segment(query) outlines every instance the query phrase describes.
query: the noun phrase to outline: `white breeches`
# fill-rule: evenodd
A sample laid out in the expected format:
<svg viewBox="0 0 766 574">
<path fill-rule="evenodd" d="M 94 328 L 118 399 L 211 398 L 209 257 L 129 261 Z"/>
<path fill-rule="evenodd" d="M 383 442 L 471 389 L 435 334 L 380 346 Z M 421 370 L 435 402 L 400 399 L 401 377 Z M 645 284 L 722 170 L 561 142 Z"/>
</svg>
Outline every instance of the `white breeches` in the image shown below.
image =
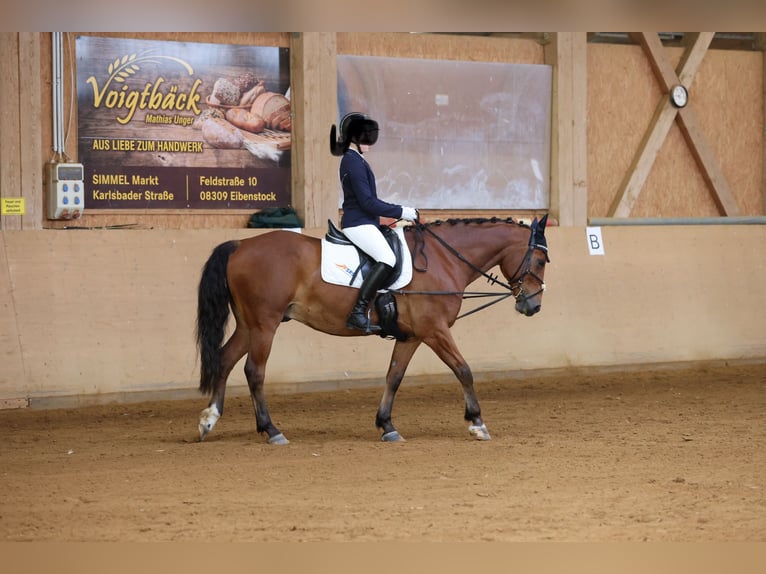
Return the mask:
<svg viewBox="0 0 766 574">
<path fill-rule="evenodd" d="M 391 267 L 395 267 L 396 261 L 395 254 L 378 228 L 374 225 L 361 225 L 357 226 L 345 228 L 342 231 L 353 243 L 378 262 L 382 262 Z"/>
</svg>

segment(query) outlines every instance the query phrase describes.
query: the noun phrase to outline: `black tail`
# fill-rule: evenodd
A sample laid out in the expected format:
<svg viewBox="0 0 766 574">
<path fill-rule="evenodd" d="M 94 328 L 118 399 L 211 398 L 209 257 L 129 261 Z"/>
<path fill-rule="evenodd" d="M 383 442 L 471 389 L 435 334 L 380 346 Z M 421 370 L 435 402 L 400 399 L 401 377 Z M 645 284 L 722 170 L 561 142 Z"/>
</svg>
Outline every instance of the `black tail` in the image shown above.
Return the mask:
<svg viewBox="0 0 766 574">
<path fill-rule="evenodd" d="M 221 361 L 220 350 L 222 346 L 229 313 L 230 296 L 226 276 L 227 265 L 230 255 L 238 248 L 239 241 L 229 241 L 216 246 L 203 269 L 198 290 L 198 306 L 196 332 L 196 339 L 201 362 L 199 391 L 210 394 L 221 374 Z"/>
</svg>

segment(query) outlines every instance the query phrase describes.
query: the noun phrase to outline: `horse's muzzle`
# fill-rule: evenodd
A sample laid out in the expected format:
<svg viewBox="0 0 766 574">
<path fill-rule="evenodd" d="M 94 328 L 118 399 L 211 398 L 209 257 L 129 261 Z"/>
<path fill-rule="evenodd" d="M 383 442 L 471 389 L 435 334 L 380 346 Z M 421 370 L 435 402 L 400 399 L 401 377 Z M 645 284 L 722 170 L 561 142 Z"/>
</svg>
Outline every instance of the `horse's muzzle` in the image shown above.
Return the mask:
<svg viewBox="0 0 766 574">
<path fill-rule="evenodd" d="M 535 304 L 524 298 L 521 298 L 516 301 L 515 309 L 520 313 L 528 317 L 532 316 L 537 313 L 541 310 L 541 304 L 539 303 Z"/>
</svg>

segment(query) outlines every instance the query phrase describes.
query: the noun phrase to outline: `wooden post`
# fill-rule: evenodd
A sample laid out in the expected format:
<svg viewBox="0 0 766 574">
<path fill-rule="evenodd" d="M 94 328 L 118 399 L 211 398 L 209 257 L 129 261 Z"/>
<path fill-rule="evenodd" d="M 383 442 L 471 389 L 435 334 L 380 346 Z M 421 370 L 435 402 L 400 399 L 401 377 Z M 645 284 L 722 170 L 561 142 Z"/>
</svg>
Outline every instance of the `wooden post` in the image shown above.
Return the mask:
<svg viewBox="0 0 766 574">
<path fill-rule="evenodd" d="M 571 226 L 587 226 L 588 216 L 587 153 L 588 149 L 587 140 L 587 80 L 588 76 L 587 65 L 587 33 L 583 32 L 573 33 L 572 43 L 573 87 L 572 93 L 573 105 L 573 140 L 572 145 L 573 167 L 573 182 L 572 215 Z"/>
<path fill-rule="evenodd" d="M 23 184 L 21 194 L 25 199 L 25 214 L 21 216 L 22 229 L 42 229 L 45 216 L 43 202 L 44 173 L 40 160 L 42 153 L 41 120 L 41 105 L 21 105 L 19 117 L 20 123 L 20 161 Z M 21 102 L 35 102 L 39 99 L 41 88 L 41 65 L 40 32 L 19 32 L 19 93 Z"/>
<path fill-rule="evenodd" d="M 553 67 L 551 135 L 550 213 L 558 220 L 560 225 L 571 226 L 583 226 L 587 224 L 587 33 L 572 33 L 558 32 L 552 35 L 551 43 L 545 47 L 545 61 Z"/>
<path fill-rule="evenodd" d="M 760 32 L 755 34 L 755 47 L 762 51 L 763 67 L 762 91 L 763 109 L 763 123 L 762 127 L 763 139 L 762 148 L 763 166 L 761 187 L 762 207 L 762 214 L 766 214 L 766 33 Z"/>
<path fill-rule="evenodd" d="M 2 137 L 0 144 L 0 200 L 4 199 L 21 197 L 20 133 L 19 54 L 19 32 L 1 32 L 0 37 L 0 90 L 0 130 Z M 17 215 L 0 216 L 0 230 L 21 230 L 21 216 Z"/>
<path fill-rule="evenodd" d="M 336 34 L 332 32 L 303 32 L 293 34 L 290 43 L 291 79 L 291 98 L 293 117 L 292 186 L 293 205 L 307 228 L 324 227 L 328 218 L 336 221 L 338 217 L 338 189 L 337 160 L 329 151 L 329 133 L 331 125 L 337 122 L 337 91 Z"/>
</svg>

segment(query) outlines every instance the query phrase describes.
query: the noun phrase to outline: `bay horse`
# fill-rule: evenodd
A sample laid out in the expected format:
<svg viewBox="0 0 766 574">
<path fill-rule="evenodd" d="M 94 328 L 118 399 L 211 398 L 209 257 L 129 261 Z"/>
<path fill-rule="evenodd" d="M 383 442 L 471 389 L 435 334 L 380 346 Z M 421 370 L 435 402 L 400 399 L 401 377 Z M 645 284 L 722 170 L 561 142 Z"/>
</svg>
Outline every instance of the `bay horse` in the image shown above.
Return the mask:
<svg viewBox="0 0 766 574">
<path fill-rule="evenodd" d="M 247 354 L 244 369 L 255 413 L 257 433 L 267 433 L 269 444 L 285 444 L 289 442 L 271 420 L 264 393 L 265 369 L 279 323 L 294 319 L 322 333 L 339 336 L 365 336 L 365 332 L 348 329 L 345 321 L 357 297 L 356 288 L 324 282 L 320 273 L 321 239 L 289 231 L 277 230 L 241 240 L 228 241 L 216 246 L 202 270 L 199 286 L 196 337 L 201 362 L 199 391 L 212 396 L 199 421 L 200 440 L 204 440 L 223 413 L 226 380 L 235 364 Z M 474 388 L 472 372 L 449 331 L 458 317 L 463 299 L 475 296 L 498 297 L 498 293 L 466 293 L 467 286 L 482 276 L 504 289 L 500 297 L 514 296 L 516 311 L 530 317 L 541 309 L 546 264 L 549 260 L 545 232 L 547 214 L 529 225 L 510 219 L 478 218 L 416 223 L 405 228 L 404 235 L 414 266 L 413 278 L 407 286 L 393 292 L 398 310 L 398 331 L 385 380 L 385 389 L 374 420 L 383 441 L 404 441 L 392 423 L 392 404 L 408 365 L 418 347 L 424 342 L 452 370 L 462 386 L 465 403 L 464 417 L 469 423 L 469 433 L 478 440 L 490 440 Z M 224 345 L 225 329 L 231 311 L 237 325 Z M 506 281 L 487 273 L 497 265 Z M 373 321 L 379 313 L 373 309 Z"/>
</svg>

